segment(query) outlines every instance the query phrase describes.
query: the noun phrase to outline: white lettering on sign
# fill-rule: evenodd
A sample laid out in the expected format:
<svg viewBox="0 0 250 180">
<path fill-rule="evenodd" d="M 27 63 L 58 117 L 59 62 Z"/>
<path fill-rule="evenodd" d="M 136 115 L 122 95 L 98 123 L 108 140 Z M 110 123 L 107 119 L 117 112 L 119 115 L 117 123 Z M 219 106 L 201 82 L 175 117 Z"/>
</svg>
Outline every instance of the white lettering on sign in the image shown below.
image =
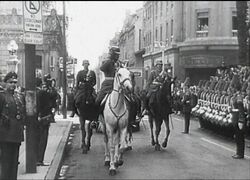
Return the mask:
<svg viewBox="0 0 250 180">
<path fill-rule="evenodd" d="M 41 33 L 37 33 L 25 32 L 24 39 L 24 43 L 29 44 L 43 44 L 43 35 Z"/>
<path fill-rule="evenodd" d="M 31 32 L 42 32 L 42 10 L 41 1 L 25 1 L 23 2 L 24 18 L 24 31 Z"/>
</svg>

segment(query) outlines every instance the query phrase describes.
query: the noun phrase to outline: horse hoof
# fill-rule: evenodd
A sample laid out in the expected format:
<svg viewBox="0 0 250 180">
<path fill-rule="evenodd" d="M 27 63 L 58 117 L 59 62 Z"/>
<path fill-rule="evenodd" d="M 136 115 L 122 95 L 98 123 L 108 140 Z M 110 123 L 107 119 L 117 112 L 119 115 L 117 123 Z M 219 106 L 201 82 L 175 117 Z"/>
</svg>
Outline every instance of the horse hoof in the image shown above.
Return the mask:
<svg viewBox="0 0 250 180">
<path fill-rule="evenodd" d="M 132 150 L 132 146 L 128 146 L 127 149 L 128 151 Z"/>
<path fill-rule="evenodd" d="M 151 145 L 154 146 L 155 146 L 156 142 L 155 144 L 155 141 L 151 141 Z"/>
<path fill-rule="evenodd" d="M 87 147 L 87 151 L 91 150 L 90 149 L 90 144 L 88 144 Z"/>
<path fill-rule="evenodd" d="M 132 150 L 132 146 L 129 146 L 125 148 L 125 151 L 129 151 Z"/>
<path fill-rule="evenodd" d="M 110 161 L 105 161 L 104 167 L 105 166 L 110 166 Z"/>
<path fill-rule="evenodd" d="M 119 160 L 118 162 L 115 162 L 114 166 L 115 164 L 115 168 L 119 168 L 118 167 L 123 165 L 123 160 Z"/>
<path fill-rule="evenodd" d="M 116 175 L 116 170 L 115 169 L 111 169 L 110 171 L 109 169 L 109 175 L 113 176 Z"/>
<path fill-rule="evenodd" d="M 162 147 L 165 148 L 167 147 L 167 142 L 166 141 L 162 143 Z"/>
<path fill-rule="evenodd" d="M 158 144 L 155 145 L 155 150 L 158 151 L 160 151 L 160 145 Z"/>
<path fill-rule="evenodd" d="M 87 149 L 83 149 L 82 152 L 82 154 L 87 154 Z"/>
</svg>

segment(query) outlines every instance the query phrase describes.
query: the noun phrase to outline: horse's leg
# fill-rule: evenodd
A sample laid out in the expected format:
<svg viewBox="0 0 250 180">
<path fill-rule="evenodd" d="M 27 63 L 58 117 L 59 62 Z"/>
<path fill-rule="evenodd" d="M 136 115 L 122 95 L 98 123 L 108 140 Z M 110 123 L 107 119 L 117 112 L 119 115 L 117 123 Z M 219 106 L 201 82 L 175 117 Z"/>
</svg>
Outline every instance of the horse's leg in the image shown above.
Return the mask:
<svg viewBox="0 0 250 180">
<path fill-rule="evenodd" d="M 131 146 L 132 142 L 132 127 L 133 126 L 129 125 L 127 127 L 127 132 L 125 136 L 125 143 L 126 141 L 125 146 L 125 151 L 133 150 L 132 149 L 132 144 Z"/>
<path fill-rule="evenodd" d="M 164 142 L 162 143 L 162 147 L 166 148 L 167 146 L 168 138 L 170 134 L 169 121 L 169 114 L 166 118 L 165 120 L 164 118 L 164 122 L 166 127 L 166 136 Z"/>
<path fill-rule="evenodd" d="M 110 175 L 114 175 L 116 174 L 115 161 L 114 157 L 115 153 L 114 135 L 113 130 L 108 124 L 106 124 L 106 128 L 108 137 L 109 144 L 110 156 L 110 164 L 109 173 Z"/>
<path fill-rule="evenodd" d="M 85 154 L 87 153 L 87 148 L 85 142 L 86 135 L 85 126 L 85 119 L 84 119 L 80 116 L 79 118 L 80 122 L 82 137 L 82 142 L 81 146 L 82 150 L 82 153 Z"/>
<path fill-rule="evenodd" d="M 113 134 L 114 140 L 114 145 L 115 149 L 114 154 L 114 164 L 117 169 L 120 164 L 119 162 L 120 152 L 119 150 L 122 145 L 119 143 L 121 142 L 120 139 L 120 133 L 118 129 L 117 132 Z"/>
<path fill-rule="evenodd" d="M 127 128 L 123 128 L 120 133 L 120 143 L 121 145 L 119 149 L 118 165 L 120 166 L 123 165 L 123 155 L 126 149 L 126 144 L 125 140 L 128 133 L 127 130 Z"/>
<path fill-rule="evenodd" d="M 91 127 L 89 126 L 91 126 L 91 122 L 89 122 L 87 128 L 88 128 L 87 139 L 87 150 L 90 150 L 91 142 L 91 138 L 93 134 L 93 131 Z"/>
<path fill-rule="evenodd" d="M 156 142 L 155 149 L 156 151 L 160 151 L 160 145 L 158 140 L 161 129 L 162 121 L 162 119 L 157 119 L 159 118 L 155 119 L 155 125 L 156 129 L 155 130 Z"/>
<path fill-rule="evenodd" d="M 104 136 L 105 150 L 105 164 L 103 165 L 107 166 L 110 166 L 110 153 L 108 137 L 106 129 L 106 125 L 104 123 L 103 126 L 103 132 Z"/>
<path fill-rule="evenodd" d="M 153 130 L 153 118 L 150 114 L 148 117 L 149 125 L 150 125 L 151 139 L 151 145 L 154 146 L 155 144 Z"/>
</svg>

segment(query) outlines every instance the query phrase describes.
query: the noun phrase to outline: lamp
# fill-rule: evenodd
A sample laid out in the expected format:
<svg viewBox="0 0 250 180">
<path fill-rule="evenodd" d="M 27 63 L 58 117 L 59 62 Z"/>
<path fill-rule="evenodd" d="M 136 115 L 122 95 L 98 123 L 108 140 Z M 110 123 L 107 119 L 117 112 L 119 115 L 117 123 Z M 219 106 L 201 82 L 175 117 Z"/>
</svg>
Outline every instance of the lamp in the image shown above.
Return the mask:
<svg viewBox="0 0 250 180">
<path fill-rule="evenodd" d="M 17 64 L 19 63 L 19 59 L 18 61 L 16 53 L 18 49 L 18 46 L 15 40 L 11 40 L 9 44 L 7 46 L 8 52 L 9 50 L 9 55 L 10 55 L 8 60 L 7 61 L 7 70 L 8 72 L 13 71 L 17 73 Z"/>
</svg>

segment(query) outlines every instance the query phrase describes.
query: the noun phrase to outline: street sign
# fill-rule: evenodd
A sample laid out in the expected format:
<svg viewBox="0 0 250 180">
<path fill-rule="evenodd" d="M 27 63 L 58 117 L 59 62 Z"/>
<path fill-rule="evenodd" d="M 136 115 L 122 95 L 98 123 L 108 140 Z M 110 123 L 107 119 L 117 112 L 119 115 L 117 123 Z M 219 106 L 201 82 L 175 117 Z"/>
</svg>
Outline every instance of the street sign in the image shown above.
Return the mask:
<svg viewBox="0 0 250 180">
<path fill-rule="evenodd" d="M 27 44 L 43 44 L 43 37 L 42 33 L 41 33 L 25 32 L 24 35 L 24 43 Z"/>
<path fill-rule="evenodd" d="M 29 32 L 42 32 L 42 8 L 41 1 L 23 1 L 23 5 L 24 19 L 24 31 Z"/>
</svg>

